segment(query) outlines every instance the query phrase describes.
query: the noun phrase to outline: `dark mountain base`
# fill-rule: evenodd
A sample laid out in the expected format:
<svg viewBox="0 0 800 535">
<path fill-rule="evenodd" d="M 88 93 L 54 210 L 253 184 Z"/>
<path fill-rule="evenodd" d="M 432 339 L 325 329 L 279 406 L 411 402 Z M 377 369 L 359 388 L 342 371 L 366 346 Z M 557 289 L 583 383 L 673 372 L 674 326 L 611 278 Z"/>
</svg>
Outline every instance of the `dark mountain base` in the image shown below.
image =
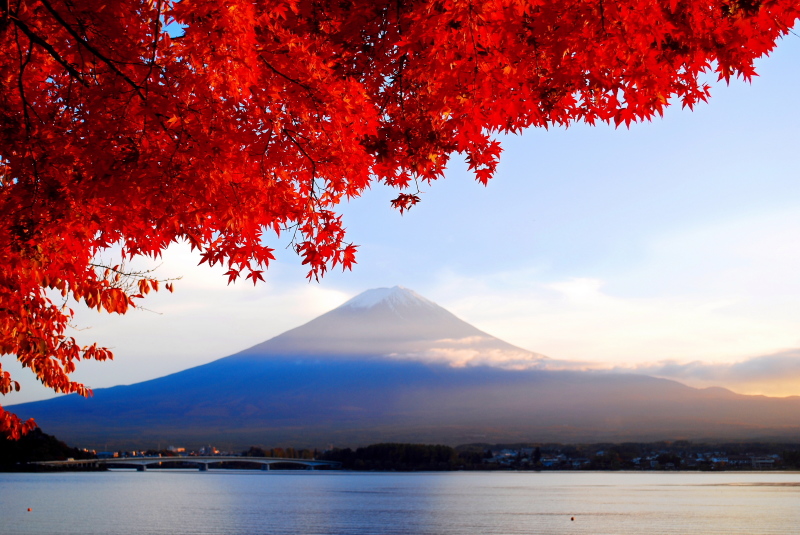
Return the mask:
<svg viewBox="0 0 800 535">
<path fill-rule="evenodd" d="M 307 447 L 354 446 L 380 442 L 398 442 L 454 445 L 479 442 L 613 442 L 685 439 L 800 440 L 800 398 L 773 398 L 738 395 L 723 389 L 694 389 L 672 381 L 634 375 L 529 370 L 513 371 L 487 367 L 453 367 L 387 359 L 297 358 L 259 357 L 238 355 L 145 383 L 96 390 L 93 399 L 71 396 L 9 407 L 23 418 L 34 417 L 38 423 L 72 445 L 101 449 L 137 449 L 170 444 L 192 448 L 211 443 L 222 449 L 237 451 L 255 445 Z"/>
</svg>

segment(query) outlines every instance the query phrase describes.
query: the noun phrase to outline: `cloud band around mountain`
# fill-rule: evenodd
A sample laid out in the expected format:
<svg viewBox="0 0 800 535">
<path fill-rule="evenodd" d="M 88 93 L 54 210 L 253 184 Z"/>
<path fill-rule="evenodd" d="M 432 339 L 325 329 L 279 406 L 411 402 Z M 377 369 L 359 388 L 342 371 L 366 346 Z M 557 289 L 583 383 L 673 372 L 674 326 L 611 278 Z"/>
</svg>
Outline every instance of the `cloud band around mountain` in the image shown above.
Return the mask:
<svg viewBox="0 0 800 535">
<path fill-rule="evenodd" d="M 625 371 L 677 380 L 691 386 L 720 386 L 728 388 L 739 393 L 775 396 L 797 395 L 797 386 L 800 381 L 800 349 L 792 349 L 768 355 L 760 356 L 734 363 L 706 363 L 698 361 L 683 363 L 671 360 L 665 360 L 657 363 L 640 365 L 631 368 L 617 367 L 613 371 Z"/>
</svg>

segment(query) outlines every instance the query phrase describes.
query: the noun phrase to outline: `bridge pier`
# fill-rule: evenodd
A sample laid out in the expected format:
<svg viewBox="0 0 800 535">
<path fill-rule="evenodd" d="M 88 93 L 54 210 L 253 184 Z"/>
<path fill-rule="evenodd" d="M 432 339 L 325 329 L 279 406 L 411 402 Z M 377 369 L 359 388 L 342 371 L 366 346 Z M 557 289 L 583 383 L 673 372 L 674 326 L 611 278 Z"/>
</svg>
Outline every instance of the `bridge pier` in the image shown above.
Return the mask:
<svg viewBox="0 0 800 535">
<path fill-rule="evenodd" d="M 206 472 L 209 470 L 208 466 L 209 465 L 205 463 L 201 463 L 200 465 L 199 463 L 199 471 L 202 472 Z"/>
<path fill-rule="evenodd" d="M 138 465 L 136 468 L 136 470 L 140 472 L 144 472 L 148 470 L 147 469 L 146 465 Z"/>
<path fill-rule="evenodd" d="M 262 464 L 260 469 L 263 471 L 270 471 L 270 464 Z"/>
</svg>

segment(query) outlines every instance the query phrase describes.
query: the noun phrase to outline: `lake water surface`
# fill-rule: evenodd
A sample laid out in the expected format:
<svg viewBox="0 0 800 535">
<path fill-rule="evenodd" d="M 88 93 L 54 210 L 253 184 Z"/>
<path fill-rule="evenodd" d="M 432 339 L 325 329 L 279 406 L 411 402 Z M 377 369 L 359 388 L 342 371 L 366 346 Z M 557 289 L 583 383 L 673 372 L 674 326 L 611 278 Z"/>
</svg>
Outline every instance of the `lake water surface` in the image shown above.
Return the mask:
<svg viewBox="0 0 800 535">
<path fill-rule="evenodd" d="M 152 470 L 145 472 L 123 471 L 80 473 L 0 474 L 0 534 L 105 535 L 254 535 L 258 534 L 353 535 L 614 534 L 800 534 L 800 473 L 602 473 L 598 472 L 498 473 L 395 473 L 218 471 Z"/>
</svg>

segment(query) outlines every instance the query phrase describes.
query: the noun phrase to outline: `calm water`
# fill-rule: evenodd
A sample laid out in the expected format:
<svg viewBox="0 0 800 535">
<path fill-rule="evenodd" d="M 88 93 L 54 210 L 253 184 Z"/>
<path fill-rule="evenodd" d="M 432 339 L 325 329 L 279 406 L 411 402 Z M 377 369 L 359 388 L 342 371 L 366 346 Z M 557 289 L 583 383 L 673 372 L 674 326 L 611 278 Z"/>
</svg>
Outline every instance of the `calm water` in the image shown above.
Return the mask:
<svg viewBox="0 0 800 535">
<path fill-rule="evenodd" d="M 431 473 L 397 474 L 322 472 L 265 473 L 258 471 L 150 471 L 146 472 L 116 471 L 101 473 L 30 474 L 0 474 L 0 532 L 4 535 L 29 534 L 176 535 L 332 534 L 473 535 L 494 534 L 781 534 L 800 533 L 800 473 Z"/>
</svg>

